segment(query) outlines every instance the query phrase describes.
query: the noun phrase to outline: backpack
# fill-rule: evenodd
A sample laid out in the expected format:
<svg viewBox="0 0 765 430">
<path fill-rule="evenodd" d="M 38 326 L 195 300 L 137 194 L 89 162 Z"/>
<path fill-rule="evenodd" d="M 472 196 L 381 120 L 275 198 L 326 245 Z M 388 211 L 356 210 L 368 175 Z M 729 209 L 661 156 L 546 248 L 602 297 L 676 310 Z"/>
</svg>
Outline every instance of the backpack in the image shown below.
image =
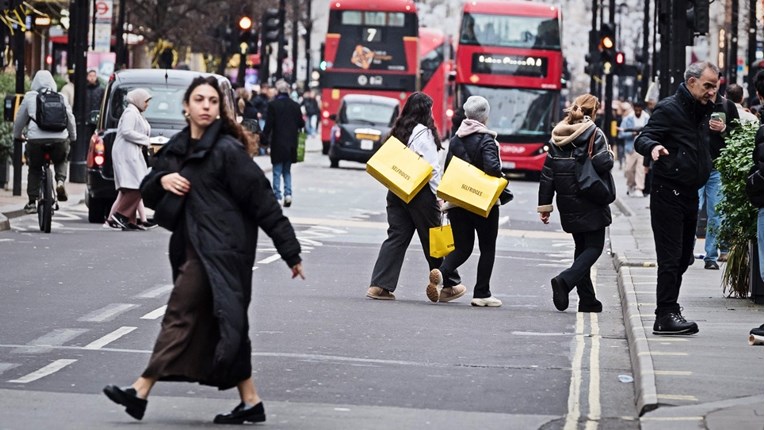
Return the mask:
<svg viewBox="0 0 765 430">
<path fill-rule="evenodd" d="M 45 88 L 38 92 L 36 99 L 36 114 L 33 120 L 41 130 L 54 132 L 58 132 L 66 130 L 68 126 L 68 117 L 65 103 L 62 95 L 49 89 Z"/>
</svg>

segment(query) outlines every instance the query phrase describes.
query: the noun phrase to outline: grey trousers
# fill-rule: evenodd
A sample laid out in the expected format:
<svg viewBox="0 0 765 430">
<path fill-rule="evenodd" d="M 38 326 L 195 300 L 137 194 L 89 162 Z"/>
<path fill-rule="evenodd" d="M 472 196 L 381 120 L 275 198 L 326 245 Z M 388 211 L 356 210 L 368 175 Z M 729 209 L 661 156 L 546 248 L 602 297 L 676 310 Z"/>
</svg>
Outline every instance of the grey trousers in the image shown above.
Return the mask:
<svg viewBox="0 0 765 430">
<path fill-rule="evenodd" d="M 29 140 L 26 145 L 26 154 L 28 167 L 27 192 L 30 201 L 36 200 L 39 196 L 39 192 L 41 177 L 41 168 L 43 164 L 43 149 L 44 145 L 49 143 L 53 144 L 51 152 L 51 161 L 54 166 L 55 176 L 54 186 L 56 181 L 65 181 L 67 177 L 67 158 L 69 151 L 69 140 L 63 140 L 39 139 L 41 140 Z"/>
<path fill-rule="evenodd" d="M 440 267 L 443 258 L 434 258 L 429 255 L 429 228 L 441 225 L 441 216 L 439 206 L 435 196 L 427 185 L 407 204 L 389 191 L 386 197 L 387 204 L 388 236 L 381 246 L 373 271 L 370 285 L 379 287 L 392 292 L 396 289 L 407 249 L 416 230 L 418 235 L 430 270 Z M 444 280 L 444 287 L 451 287 L 462 283 L 459 274 L 456 270 Z M 415 283 L 423 283 L 427 278 L 424 273 L 422 278 L 416 278 Z"/>
</svg>

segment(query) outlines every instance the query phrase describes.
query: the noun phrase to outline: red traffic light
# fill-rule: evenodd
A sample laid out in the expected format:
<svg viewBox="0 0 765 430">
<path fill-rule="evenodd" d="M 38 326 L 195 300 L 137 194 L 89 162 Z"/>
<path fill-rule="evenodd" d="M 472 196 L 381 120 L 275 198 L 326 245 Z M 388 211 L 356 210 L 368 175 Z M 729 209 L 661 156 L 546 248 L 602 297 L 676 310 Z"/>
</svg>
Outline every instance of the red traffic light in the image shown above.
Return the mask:
<svg viewBox="0 0 765 430">
<path fill-rule="evenodd" d="M 617 52 L 615 57 L 615 61 L 617 65 L 623 65 L 625 62 L 625 56 L 624 52 Z"/>
</svg>

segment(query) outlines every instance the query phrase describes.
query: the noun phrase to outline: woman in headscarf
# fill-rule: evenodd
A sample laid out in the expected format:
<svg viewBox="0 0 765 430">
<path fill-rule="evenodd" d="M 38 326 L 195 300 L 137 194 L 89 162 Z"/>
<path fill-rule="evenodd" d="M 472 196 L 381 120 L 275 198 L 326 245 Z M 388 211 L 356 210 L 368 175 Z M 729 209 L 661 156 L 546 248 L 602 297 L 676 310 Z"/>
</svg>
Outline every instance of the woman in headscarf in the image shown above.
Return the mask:
<svg viewBox="0 0 765 430">
<path fill-rule="evenodd" d="M 151 127 L 143 115 L 149 105 L 151 94 L 145 89 L 137 88 L 128 92 L 126 96 L 127 105 L 119 121 L 118 128 L 112 151 L 112 157 L 115 186 L 118 191 L 118 196 L 112 211 L 111 217 L 107 221 L 107 225 L 115 225 L 125 230 L 133 230 L 142 229 L 136 223 L 136 213 L 141 202 L 140 185 L 148 170 L 142 148 L 149 148 Z"/>
</svg>

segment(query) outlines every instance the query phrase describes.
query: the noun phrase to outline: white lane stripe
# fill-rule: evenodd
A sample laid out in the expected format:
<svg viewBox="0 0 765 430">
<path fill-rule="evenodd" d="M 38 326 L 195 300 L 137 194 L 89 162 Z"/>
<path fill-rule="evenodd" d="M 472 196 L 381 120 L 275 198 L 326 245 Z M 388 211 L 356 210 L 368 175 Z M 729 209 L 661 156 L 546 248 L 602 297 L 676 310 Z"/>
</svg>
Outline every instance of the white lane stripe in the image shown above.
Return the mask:
<svg viewBox="0 0 765 430">
<path fill-rule="evenodd" d="M 268 264 L 275 261 L 279 260 L 281 258 L 279 254 L 275 254 L 271 256 L 256 262 L 256 264 Z"/>
<path fill-rule="evenodd" d="M 600 402 L 600 364 L 599 360 L 600 348 L 600 337 L 598 319 L 598 313 L 590 313 L 591 337 L 590 364 L 589 374 L 590 372 L 590 377 L 588 395 L 589 393 L 588 401 L 589 407 L 588 420 L 586 426 L 586 430 L 596 430 L 602 413 Z"/>
<path fill-rule="evenodd" d="M 88 331 L 87 329 L 56 329 L 38 338 L 33 340 L 26 345 L 13 350 L 12 353 L 24 354 L 39 353 L 45 353 L 51 351 L 54 347 L 59 346 Z"/>
<path fill-rule="evenodd" d="M 118 315 L 139 306 L 135 304 L 130 304 L 114 303 L 89 313 L 78 319 L 78 321 L 85 322 L 103 322 L 108 321 L 114 318 Z"/>
<path fill-rule="evenodd" d="M 174 285 L 170 284 L 168 285 L 163 285 L 152 288 L 145 291 L 136 296 L 136 298 L 156 298 L 165 294 L 171 291 Z"/>
<path fill-rule="evenodd" d="M 154 320 L 164 315 L 166 311 L 167 305 L 164 305 L 142 316 L 140 319 Z"/>
<path fill-rule="evenodd" d="M 8 382 L 13 383 L 23 383 L 21 384 L 32 382 L 34 381 L 50 375 L 56 372 L 77 361 L 76 359 L 60 359 L 53 362 L 34 372 L 28 374 L 20 378 L 8 381 Z"/>
<path fill-rule="evenodd" d="M 582 379 L 582 364 L 584 352 L 584 336 L 575 336 L 575 351 L 572 363 L 572 371 L 571 378 L 568 401 L 568 410 L 565 421 L 564 430 L 575 430 L 579 427 L 577 425 L 581 414 L 580 409 L 580 390 Z M 577 312 L 577 317 L 575 333 L 584 333 L 584 326 L 583 313 Z"/>
<path fill-rule="evenodd" d="M 87 345 L 82 348 L 87 349 L 94 350 L 99 349 L 108 344 L 131 332 L 137 328 L 135 327 L 123 326 Z"/>
<path fill-rule="evenodd" d="M 21 364 L 15 363 L 4 363 L 0 362 L 0 374 L 4 373 L 6 371 L 14 368 L 19 366 Z"/>
</svg>

